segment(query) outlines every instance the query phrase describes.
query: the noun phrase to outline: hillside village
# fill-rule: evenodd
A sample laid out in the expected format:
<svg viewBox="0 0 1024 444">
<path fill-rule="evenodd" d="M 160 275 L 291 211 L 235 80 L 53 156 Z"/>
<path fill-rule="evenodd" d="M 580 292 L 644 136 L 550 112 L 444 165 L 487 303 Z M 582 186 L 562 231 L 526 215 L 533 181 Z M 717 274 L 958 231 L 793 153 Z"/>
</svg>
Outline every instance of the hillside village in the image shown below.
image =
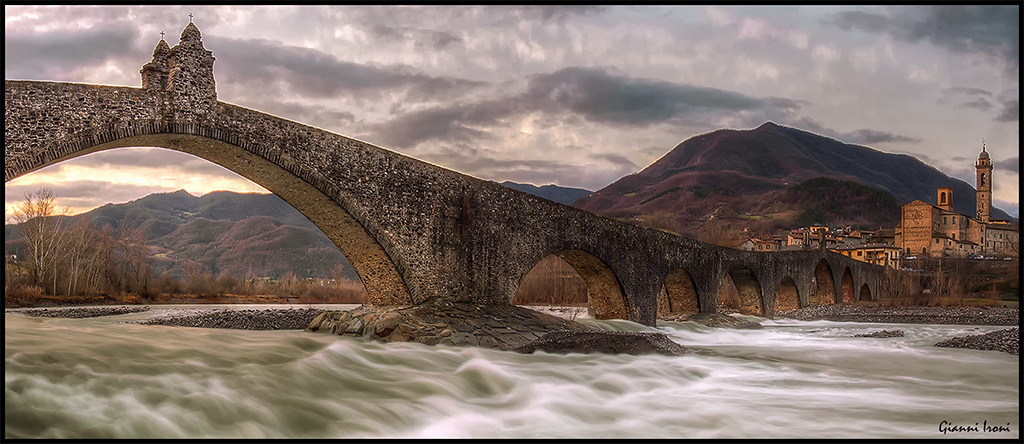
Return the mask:
<svg viewBox="0 0 1024 444">
<path fill-rule="evenodd" d="M 1003 219 L 991 218 L 993 168 L 990 156 L 984 146 L 975 165 L 977 178 L 975 215 L 960 214 L 953 206 L 953 189 L 945 186 L 936 189 L 936 205 L 917 200 L 902 205 L 900 222 L 896 227 L 872 231 L 856 229 L 850 226 L 835 228 L 827 226 L 808 226 L 777 233 L 771 236 L 747 237 L 737 248 L 750 251 L 776 251 L 810 249 L 828 249 L 861 261 L 903 269 L 906 261 L 922 258 L 964 258 L 982 260 L 1010 260 L 1019 257 L 1019 224 Z"/>
</svg>

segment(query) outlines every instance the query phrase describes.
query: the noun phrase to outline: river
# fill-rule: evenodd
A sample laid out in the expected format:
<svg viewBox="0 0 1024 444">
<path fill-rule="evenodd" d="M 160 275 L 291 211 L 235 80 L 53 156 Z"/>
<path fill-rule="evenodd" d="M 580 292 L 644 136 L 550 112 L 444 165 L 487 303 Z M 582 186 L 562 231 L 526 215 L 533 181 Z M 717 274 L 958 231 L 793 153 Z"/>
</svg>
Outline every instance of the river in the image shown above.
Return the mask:
<svg viewBox="0 0 1024 444">
<path fill-rule="evenodd" d="M 691 322 L 661 323 L 657 329 L 626 321 L 581 320 L 610 330 L 663 332 L 689 350 L 683 357 L 536 353 L 529 355 L 488 349 L 378 342 L 302 331 L 254 331 L 173 327 L 125 323 L 186 308 L 224 308 L 217 306 L 154 306 L 150 312 L 84 319 L 39 318 L 5 313 L 5 438 L 338 438 L 343 437 L 626 438 L 1019 438 L 1019 358 L 1003 352 L 933 347 L 934 343 L 956 336 L 985 333 L 1007 327 L 905 324 L 876 324 L 754 319 L 763 323 L 764 330 L 710 329 Z M 907 333 L 901 338 L 854 338 L 855 334 L 898 328 Z"/>
</svg>

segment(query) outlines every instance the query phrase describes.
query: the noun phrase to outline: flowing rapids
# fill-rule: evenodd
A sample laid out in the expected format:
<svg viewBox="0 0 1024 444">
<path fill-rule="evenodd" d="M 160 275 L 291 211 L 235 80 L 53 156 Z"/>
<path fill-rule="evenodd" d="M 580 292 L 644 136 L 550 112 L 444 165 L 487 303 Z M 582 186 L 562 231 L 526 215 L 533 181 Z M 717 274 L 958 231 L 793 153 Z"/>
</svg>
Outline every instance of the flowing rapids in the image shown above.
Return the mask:
<svg viewBox="0 0 1024 444">
<path fill-rule="evenodd" d="M 752 318 L 765 324 L 764 330 L 734 330 L 707 328 L 691 322 L 663 322 L 655 329 L 631 322 L 582 320 L 612 331 L 662 331 L 689 350 L 683 357 L 536 353 L 528 355 L 488 349 L 377 342 L 301 331 L 253 331 L 126 324 L 181 309 L 173 306 L 155 306 L 147 312 L 83 319 L 44 318 L 5 314 L 5 438 L 193 438 L 468 437 L 889 438 L 1019 438 L 1019 359 L 1003 352 L 933 347 L 934 343 L 957 336 L 986 333 L 1006 327 L 911 324 L 868 324 Z M 865 338 L 852 336 L 896 328 L 906 331 L 903 338 Z"/>
</svg>

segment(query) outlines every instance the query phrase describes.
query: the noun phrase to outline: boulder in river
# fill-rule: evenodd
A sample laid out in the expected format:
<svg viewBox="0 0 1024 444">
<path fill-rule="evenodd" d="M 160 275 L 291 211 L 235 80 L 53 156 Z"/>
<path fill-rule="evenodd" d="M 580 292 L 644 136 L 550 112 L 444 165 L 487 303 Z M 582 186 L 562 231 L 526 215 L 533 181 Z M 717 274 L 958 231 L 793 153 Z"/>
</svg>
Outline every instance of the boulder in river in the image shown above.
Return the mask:
<svg viewBox="0 0 1024 444">
<path fill-rule="evenodd" d="M 670 356 L 681 356 L 685 351 L 684 347 L 668 338 L 665 334 L 654 332 L 587 331 L 575 331 L 568 330 L 551 332 L 538 339 L 518 346 L 514 350 L 518 352 L 528 354 L 538 350 L 550 353 L 597 353 L 618 354 L 622 353 L 634 355 L 659 354 Z"/>
</svg>

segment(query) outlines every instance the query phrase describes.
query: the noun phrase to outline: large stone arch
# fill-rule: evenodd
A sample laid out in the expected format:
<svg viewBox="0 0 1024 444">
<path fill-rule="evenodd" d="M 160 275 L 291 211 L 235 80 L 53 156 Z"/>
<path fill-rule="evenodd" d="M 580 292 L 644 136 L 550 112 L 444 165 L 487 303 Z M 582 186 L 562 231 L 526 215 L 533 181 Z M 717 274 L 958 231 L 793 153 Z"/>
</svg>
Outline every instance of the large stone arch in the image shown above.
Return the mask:
<svg viewBox="0 0 1024 444">
<path fill-rule="evenodd" d="M 669 273 L 665 280 L 659 295 L 658 308 L 658 314 L 669 313 L 697 313 L 704 312 L 700 305 L 700 299 L 693 279 L 689 272 L 683 268 L 676 268 Z"/>
<path fill-rule="evenodd" d="M 795 310 L 800 308 L 800 301 L 798 288 L 795 281 L 792 277 L 786 276 L 780 282 L 775 301 L 774 312 L 783 311 Z"/>
<path fill-rule="evenodd" d="M 745 265 L 738 265 L 731 268 L 727 274 L 732 280 L 739 294 L 740 308 L 740 312 L 744 314 L 760 316 L 765 316 L 766 311 L 763 299 L 761 285 L 757 277 L 752 269 Z"/>
<path fill-rule="evenodd" d="M 841 280 L 841 302 L 846 303 L 851 303 L 856 301 L 855 286 L 852 272 L 849 266 L 845 266 Z"/>
<path fill-rule="evenodd" d="M 831 266 L 827 260 L 821 258 L 816 265 L 814 271 L 814 288 L 809 296 L 808 305 L 823 305 L 834 304 L 836 300 L 836 291 L 834 277 Z"/>
<path fill-rule="evenodd" d="M 371 303 L 378 305 L 408 305 L 415 302 L 398 267 L 394 255 L 388 253 L 388 245 L 380 243 L 365 220 L 357 220 L 350 211 L 352 205 L 340 192 L 312 185 L 310 181 L 322 185 L 327 182 L 300 166 L 269 159 L 235 144 L 210 136 L 228 133 L 198 124 L 191 126 L 190 130 L 204 135 L 158 131 L 173 131 L 176 126 L 152 125 L 147 122 L 130 122 L 125 126 L 138 131 L 114 128 L 98 128 L 93 132 L 71 136 L 54 150 L 31 158 L 31 163 L 18 165 L 17 173 L 5 175 L 5 182 L 53 164 L 95 152 L 124 147 L 159 147 L 191 154 L 222 166 L 246 178 L 275 193 L 315 224 L 345 255 L 362 281 Z M 324 192 L 334 191 L 333 198 Z"/>
<path fill-rule="evenodd" d="M 602 260 L 593 254 L 579 249 L 571 249 L 553 253 L 559 258 L 569 264 L 585 282 L 588 294 L 588 304 L 596 319 L 622 319 L 631 320 L 630 308 L 619 280 L 614 271 Z"/>
</svg>

